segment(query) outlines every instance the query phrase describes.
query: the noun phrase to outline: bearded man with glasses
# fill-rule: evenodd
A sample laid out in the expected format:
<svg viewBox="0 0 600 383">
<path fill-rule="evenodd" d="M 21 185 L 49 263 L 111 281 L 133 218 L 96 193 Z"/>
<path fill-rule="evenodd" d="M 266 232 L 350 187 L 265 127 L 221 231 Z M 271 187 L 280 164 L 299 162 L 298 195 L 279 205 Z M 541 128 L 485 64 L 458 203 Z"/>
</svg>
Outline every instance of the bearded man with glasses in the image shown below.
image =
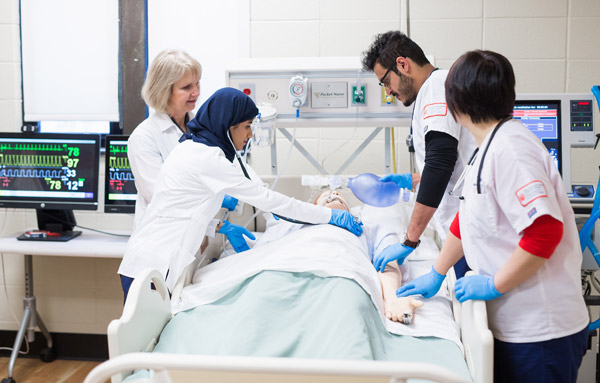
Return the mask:
<svg viewBox="0 0 600 383">
<path fill-rule="evenodd" d="M 372 261 L 378 271 L 384 271 L 387 263 L 395 260 L 400 264 L 418 246 L 420 237 L 431 220 L 443 242 L 459 206 L 459 200 L 449 195 L 477 146 L 473 137 L 467 129 L 459 125 L 448 111 L 445 96 L 445 81 L 448 71 L 435 68 L 428 60 L 420 47 L 404 34 L 398 31 L 392 31 L 376 36 L 375 40 L 363 56 L 363 66 L 365 70 L 373 71 L 388 94 L 396 97 L 406 106 L 414 105 L 411 129 L 418 173 L 390 174 L 382 177 L 382 181 L 394 181 L 399 187 L 411 189 L 419 184 L 417 199 L 407 232 L 402 242 L 388 248 Z M 462 276 L 467 269 L 464 259 L 454 267 L 458 277 Z"/>
</svg>

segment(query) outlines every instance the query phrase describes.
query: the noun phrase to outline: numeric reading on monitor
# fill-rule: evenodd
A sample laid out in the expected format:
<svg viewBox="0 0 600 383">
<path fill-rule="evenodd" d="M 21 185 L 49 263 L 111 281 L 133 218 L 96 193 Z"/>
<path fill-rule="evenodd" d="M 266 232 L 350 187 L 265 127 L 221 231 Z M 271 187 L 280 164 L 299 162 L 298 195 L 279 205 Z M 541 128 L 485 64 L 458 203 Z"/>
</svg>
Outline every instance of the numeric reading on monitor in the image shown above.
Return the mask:
<svg viewBox="0 0 600 383">
<path fill-rule="evenodd" d="M 0 195 L 4 198 L 26 199 L 30 201 L 43 200 L 49 198 L 63 198 L 74 201 L 93 198 L 95 194 L 95 184 L 90 179 L 96 174 L 90 168 L 90 164 L 94 164 L 94 153 L 87 148 L 96 145 L 95 140 L 75 139 L 38 139 L 25 138 L 0 138 Z"/>
</svg>

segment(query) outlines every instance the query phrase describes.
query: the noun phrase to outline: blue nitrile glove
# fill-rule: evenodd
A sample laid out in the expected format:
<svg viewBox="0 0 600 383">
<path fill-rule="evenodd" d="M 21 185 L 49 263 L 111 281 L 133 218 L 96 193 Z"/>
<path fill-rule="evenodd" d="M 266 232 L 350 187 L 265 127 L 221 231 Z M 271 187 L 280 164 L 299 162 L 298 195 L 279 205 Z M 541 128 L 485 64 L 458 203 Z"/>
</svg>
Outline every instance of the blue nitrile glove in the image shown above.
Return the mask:
<svg viewBox="0 0 600 383">
<path fill-rule="evenodd" d="M 417 295 L 419 294 L 426 298 L 431 298 L 438 292 L 446 276 L 438 273 L 432 265 L 432 269 L 430 272 L 419 277 L 396 290 L 397 297 L 404 297 L 412 295 Z"/>
<path fill-rule="evenodd" d="M 250 249 L 244 238 L 244 235 L 250 239 L 255 240 L 255 237 L 250 231 L 243 227 L 238 225 L 232 224 L 228 221 L 224 221 L 222 226 L 218 232 L 224 234 L 227 238 L 236 252 L 239 253 Z"/>
<path fill-rule="evenodd" d="M 360 236 L 362 233 L 362 222 L 357 222 L 354 217 L 351 213 L 345 210 L 335 209 L 331 209 L 331 219 L 328 223 L 346 229 L 357 236 Z"/>
<path fill-rule="evenodd" d="M 412 173 L 404 173 L 402 174 L 388 174 L 380 178 L 380 181 L 384 182 L 388 182 L 390 181 L 396 183 L 400 188 L 411 189 L 413 188 Z"/>
<path fill-rule="evenodd" d="M 231 211 L 235 210 L 236 207 L 238 203 L 238 201 L 237 199 L 226 194 L 225 193 L 224 198 L 221 207 Z"/>
<path fill-rule="evenodd" d="M 496 288 L 493 281 L 493 278 L 480 275 L 472 275 L 470 276 L 466 276 L 457 280 L 455 287 L 455 294 L 458 301 L 462 303 L 467 300 L 473 299 L 476 300 L 494 300 L 502 295 Z"/>
<path fill-rule="evenodd" d="M 397 260 L 399 265 L 403 264 L 405 258 L 412 253 L 416 249 L 411 247 L 405 246 L 400 243 L 387 246 L 382 252 L 375 256 L 373 260 L 373 264 L 376 270 L 382 272 L 384 271 L 386 266 L 389 262 Z"/>
</svg>

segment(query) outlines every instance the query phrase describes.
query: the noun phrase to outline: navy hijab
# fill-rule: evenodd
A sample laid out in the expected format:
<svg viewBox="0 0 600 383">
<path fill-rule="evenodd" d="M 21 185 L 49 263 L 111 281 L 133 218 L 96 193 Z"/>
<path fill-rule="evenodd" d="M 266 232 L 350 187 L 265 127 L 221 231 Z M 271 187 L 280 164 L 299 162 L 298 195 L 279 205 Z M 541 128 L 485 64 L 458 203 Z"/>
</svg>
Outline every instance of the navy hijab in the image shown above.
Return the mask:
<svg viewBox="0 0 600 383">
<path fill-rule="evenodd" d="M 180 142 L 191 139 L 195 142 L 199 142 L 209 146 L 215 146 L 222 149 L 227 159 L 232 162 L 235 155 L 235 150 L 227 134 L 230 127 L 240 123 L 254 118 L 258 113 L 258 109 L 252 99 L 239 90 L 234 88 L 222 88 L 217 91 L 208 99 L 203 104 L 200 108 L 194 119 L 187 123 L 188 132 L 181 137 Z"/>
</svg>

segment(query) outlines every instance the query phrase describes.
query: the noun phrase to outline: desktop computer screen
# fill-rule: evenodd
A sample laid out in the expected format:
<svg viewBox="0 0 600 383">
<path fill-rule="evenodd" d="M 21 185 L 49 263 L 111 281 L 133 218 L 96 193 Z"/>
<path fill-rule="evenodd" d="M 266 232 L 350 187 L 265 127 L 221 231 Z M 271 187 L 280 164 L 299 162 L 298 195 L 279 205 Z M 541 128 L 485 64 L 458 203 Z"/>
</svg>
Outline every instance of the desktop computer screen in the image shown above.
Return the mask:
<svg viewBox="0 0 600 383">
<path fill-rule="evenodd" d="M 554 160 L 557 167 L 562 175 L 561 130 L 561 104 L 559 100 L 516 100 L 513 111 L 513 118 L 519 120 L 537 136 L 547 148 L 549 153 Z"/>
<path fill-rule="evenodd" d="M 105 188 L 104 211 L 107 213 L 134 213 L 137 193 L 133 174 L 131 170 L 127 154 L 127 144 L 128 136 L 118 135 L 106 135 L 105 154 L 105 175 L 104 180 Z"/>
<path fill-rule="evenodd" d="M 39 229 L 60 232 L 72 231 L 75 221 L 72 210 L 97 210 L 98 204 L 99 152 L 99 136 L 94 134 L 15 133 L 0 133 L 0 208 L 29 208 L 36 209 Z"/>
</svg>

